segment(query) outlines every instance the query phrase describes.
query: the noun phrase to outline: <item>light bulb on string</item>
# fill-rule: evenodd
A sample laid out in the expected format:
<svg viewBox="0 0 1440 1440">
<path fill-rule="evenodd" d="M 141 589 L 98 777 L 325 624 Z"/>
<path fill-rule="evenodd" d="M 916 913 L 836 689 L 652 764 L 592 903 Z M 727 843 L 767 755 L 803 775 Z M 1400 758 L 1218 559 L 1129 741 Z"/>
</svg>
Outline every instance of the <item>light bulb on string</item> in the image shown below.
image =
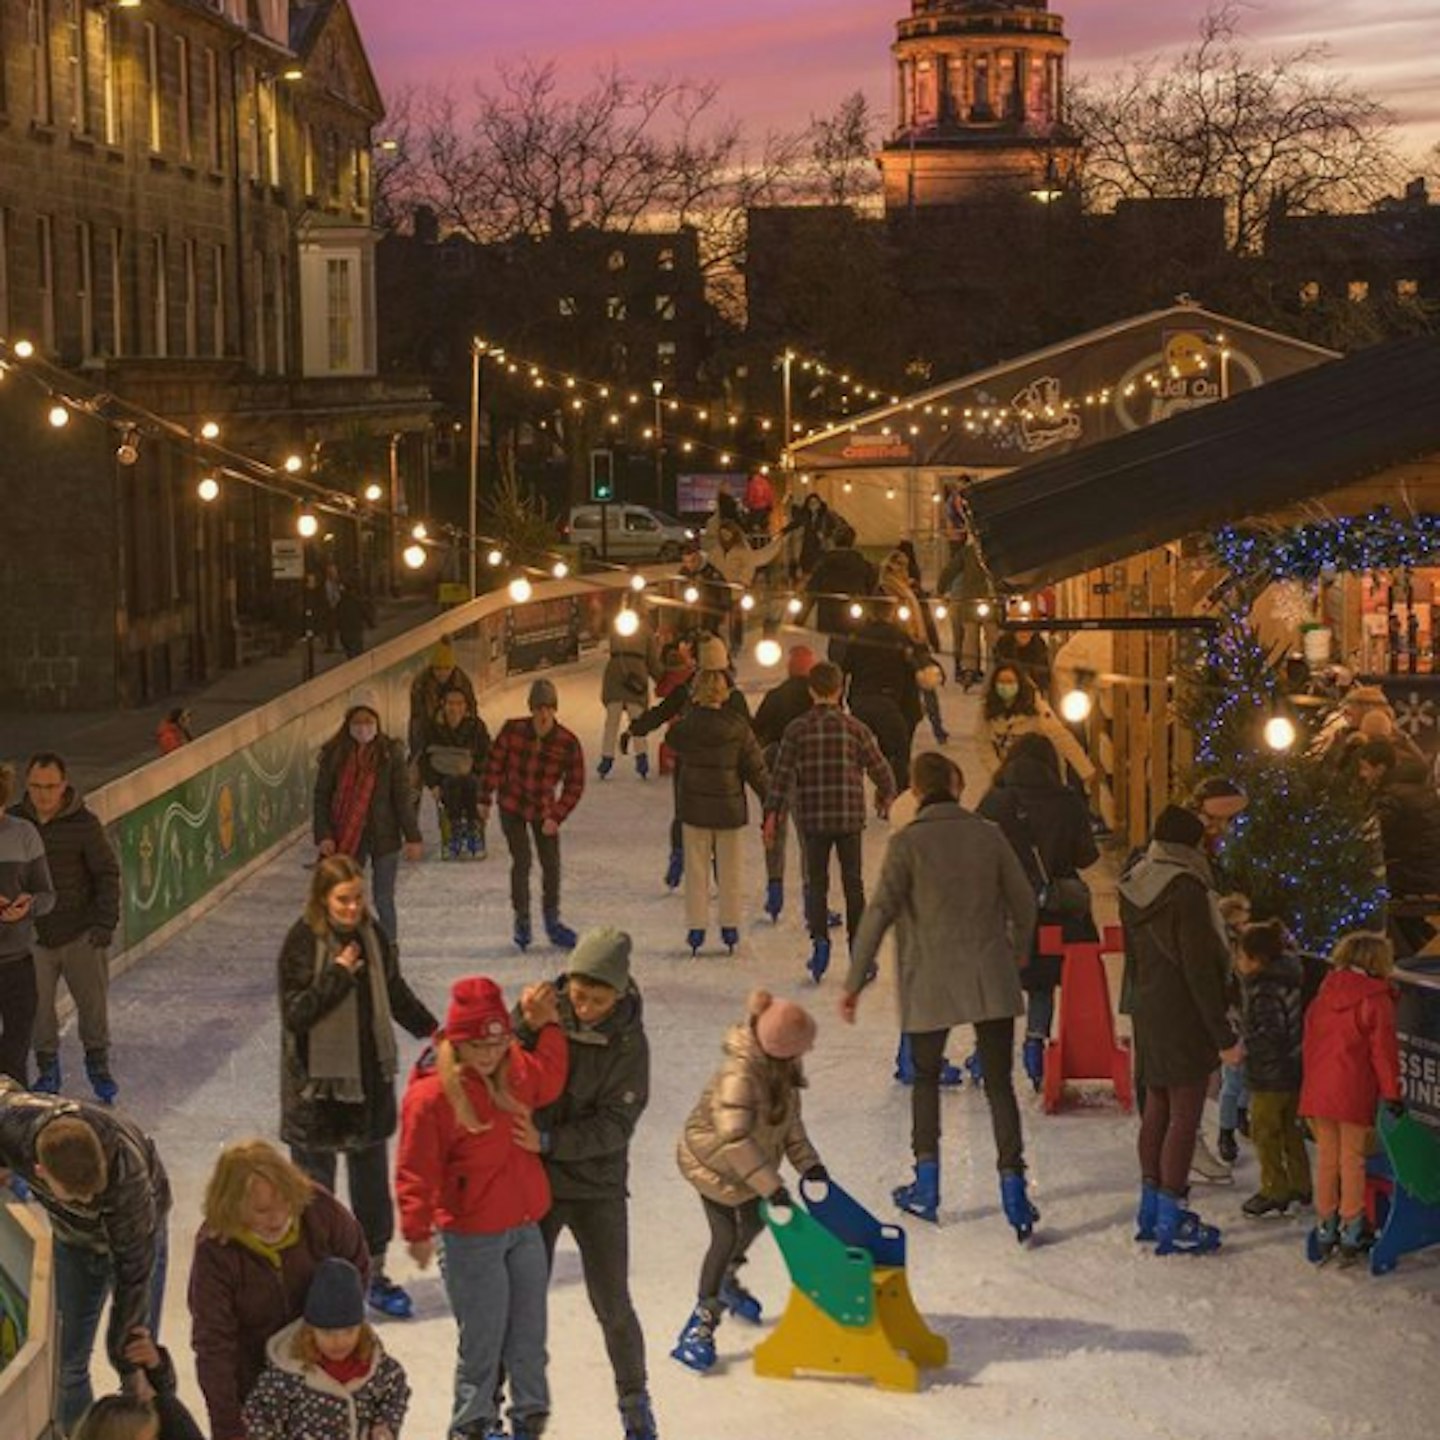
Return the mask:
<svg viewBox="0 0 1440 1440">
<path fill-rule="evenodd" d="M 377 503 L 383 498 L 384 492 L 383 487 L 377 483 L 373 482 L 365 487 L 364 494 L 364 498 L 371 503 Z"/>
<path fill-rule="evenodd" d="M 283 467 L 287 473 L 294 474 L 299 473 L 303 468 L 304 463 L 302 457 L 297 454 L 291 454 L 284 459 Z"/>
<path fill-rule="evenodd" d="M 1275 753 L 1283 753 L 1292 749 L 1296 742 L 1297 732 L 1294 723 L 1287 716 L 1274 716 L 1266 723 L 1263 733 L 1266 745 Z"/>
<path fill-rule="evenodd" d="M 216 500 L 219 496 L 221 487 L 217 477 L 207 475 L 200 480 L 197 485 L 197 494 L 200 500 L 208 504 Z"/>
<path fill-rule="evenodd" d="M 427 558 L 427 552 L 424 546 L 417 542 L 406 547 L 402 553 L 402 558 L 407 567 L 413 570 L 419 570 L 425 565 Z"/>
<path fill-rule="evenodd" d="M 563 560 L 557 560 L 551 568 L 551 573 L 554 578 L 558 580 L 564 580 L 569 574 L 569 564 Z"/>
<path fill-rule="evenodd" d="M 1090 694 L 1083 689 L 1075 688 L 1068 691 L 1061 697 L 1060 704 L 1061 715 L 1069 724 L 1080 724 L 1087 720 L 1092 712 L 1093 704 Z"/>
<path fill-rule="evenodd" d="M 511 600 L 517 604 L 523 604 L 529 601 L 533 594 L 533 586 L 528 577 L 521 575 L 511 579 L 508 588 L 508 593 Z"/>
<path fill-rule="evenodd" d="M 57 429 L 64 428 L 70 421 L 70 412 L 67 406 L 58 403 L 51 406 L 47 417 L 50 425 Z"/>
<path fill-rule="evenodd" d="M 948 618 L 949 612 L 948 607 L 943 604 L 937 604 L 934 608 L 934 617 L 937 622 L 942 622 Z"/>
<path fill-rule="evenodd" d="M 413 539 L 417 541 L 422 541 L 428 538 L 428 527 L 422 522 L 418 522 L 412 527 L 411 534 Z"/>
<path fill-rule="evenodd" d="M 219 424 L 212 419 L 203 423 L 200 430 L 201 437 L 206 440 L 211 441 L 217 440 L 221 433 Z"/>
<path fill-rule="evenodd" d="M 744 593 L 741 597 L 739 602 L 741 610 L 747 613 L 754 610 L 756 602 L 754 596 L 748 593 Z"/>
<path fill-rule="evenodd" d="M 617 634 L 624 638 L 632 637 L 637 633 L 640 626 L 640 618 L 637 612 L 632 609 L 627 605 L 618 612 L 614 621 L 614 629 Z"/>
<path fill-rule="evenodd" d="M 860 603 L 856 602 L 850 605 L 849 610 L 849 614 L 852 619 L 858 620 L 862 618 L 864 613 L 864 608 Z"/>
<path fill-rule="evenodd" d="M 990 617 L 992 613 L 992 606 L 987 602 L 982 600 L 976 604 L 976 615 L 982 620 Z"/>
<path fill-rule="evenodd" d="M 23 339 L 16 342 L 13 347 L 13 351 L 16 357 L 22 359 L 31 359 L 35 353 L 33 343 L 28 340 Z"/>
<path fill-rule="evenodd" d="M 910 606 L 902 604 L 897 611 L 897 618 L 903 623 L 908 623 L 912 617 Z"/>
<path fill-rule="evenodd" d="M 700 593 L 697 587 L 690 585 L 685 588 L 682 594 L 682 597 L 686 604 L 693 605 L 697 603 L 700 597 Z"/>
<path fill-rule="evenodd" d="M 755 657 L 758 664 L 767 669 L 773 668 L 779 664 L 783 655 L 782 648 L 778 642 L 772 638 L 766 637 L 757 642 L 755 649 Z"/>
<path fill-rule="evenodd" d="M 503 564 L 504 558 L 503 552 L 497 548 L 493 548 L 488 551 L 486 558 L 488 565 L 493 568 L 497 568 Z"/>
<path fill-rule="evenodd" d="M 787 603 L 786 608 L 788 613 L 792 616 L 799 616 L 802 612 L 804 608 L 804 604 L 802 600 L 797 597 L 792 597 Z"/>
<path fill-rule="evenodd" d="M 301 512 L 297 519 L 296 528 L 299 535 L 305 539 L 311 539 L 318 533 L 319 521 L 314 514 L 307 510 Z"/>
<path fill-rule="evenodd" d="M 639 593 L 644 591 L 647 585 L 646 576 L 636 573 L 630 577 L 629 584 L 629 588 L 634 592 Z"/>
</svg>

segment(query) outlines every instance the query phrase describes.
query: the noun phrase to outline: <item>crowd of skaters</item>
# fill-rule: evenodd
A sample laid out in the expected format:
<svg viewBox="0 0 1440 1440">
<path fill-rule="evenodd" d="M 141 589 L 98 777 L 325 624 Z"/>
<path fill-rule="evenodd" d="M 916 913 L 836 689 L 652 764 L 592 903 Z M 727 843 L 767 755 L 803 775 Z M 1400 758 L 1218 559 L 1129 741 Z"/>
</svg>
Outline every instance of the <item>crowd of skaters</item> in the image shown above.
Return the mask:
<svg viewBox="0 0 1440 1440">
<path fill-rule="evenodd" d="M 256 1138 L 227 1146 L 209 1183 L 188 1284 L 197 1372 L 214 1440 L 285 1440 L 356 1433 L 399 1440 L 409 1390 L 370 1317 L 405 1318 L 411 1302 L 385 1269 L 396 1228 L 416 1265 L 439 1262 L 459 1335 L 452 1435 L 477 1440 L 501 1433 L 503 1403 L 514 1440 L 543 1434 L 550 1406 L 545 1357 L 547 1271 L 560 1230 L 572 1231 L 610 1358 L 626 1440 L 656 1435 L 643 1336 L 628 1290 L 627 1148 L 648 1099 L 649 1053 L 628 935 L 608 929 L 577 936 L 560 918 L 560 828 L 585 792 L 585 756 L 544 677 L 492 740 L 448 641 L 416 677 L 407 739 L 385 735 L 376 697 L 357 693 L 322 756 L 313 820 L 318 855 L 306 909 L 283 940 L 278 969 L 284 1067 L 278 1147 Z M 896 1072 L 912 1084 L 912 1177 L 893 1191 L 900 1210 L 935 1222 L 942 1182 L 939 1089 L 959 1076 L 945 1056 L 951 1030 L 971 1025 L 992 1122 L 1003 1215 L 1024 1240 L 1040 1221 L 1026 1188 L 1023 1129 L 1012 1074 L 1017 1020 L 1025 1024 L 1024 1069 L 1035 1082 L 1059 975 L 1037 961 L 1037 922 L 1094 934 L 1083 870 L 1097 858 L 1087 805 L 1028 658 L 996 658 L 987 687 L 1007 713 L 984 715 L 1000 768 L 974 811 L 959 764 L 939 750 L 911 755 L 934 639 L 883 617 L 849 632 L 825 662 L 800 645 L 753 720 L 735 677 L 727 623 L 614 645 L 603 681 L 607 723 L 597 773 L 611 775 L 616 744 L 649 777 L 641 739 L 667 725 L 677 822 L 667 880 L 686 883 L 690 952 L 704 945 L 711 874 L 719 883 L 721 939 L 730 946 L 745 902 L 737 837 L 750 825 L 746 789 L 759 799 L 769 913 L 782 912 L 787 831 L 797 832 L 811 977 L 821 982 L 830 967 L 829 853 L 839 856 L 849 954 L 838 1013 L 852 1023 L 888 932 L 895 933 L 902 1041 Z M 1187 1207 L 1200 1115 L 1219 1066 L 1249 1064 L 1251 1132 L 1263 1166 L 1256 1216 L 1314 1202 L 1316 1257 L 1364 1253 L 1363 1146 L 1377 1101 L 1400 1106 L 1387 941 L 1347 936 L 1317 992 L 1279 928 L 1225 923 L 1206 849 L 1242 799 L 1222 785 L 1166 811 L 1120 887 L 1127 938 L 1126 993 L 1144 1096 L 1137 1237 L 1163 1254 L 1216 1249 L 1220 1233 Z M 0 1082 L 0 1166 L 49 1213 L 56 1236 L 62 1428 L 87 1440 L 198 1434 L 155 1337 L 168 1263 L 169 1185 L 153 1143 L 120 1109 L 94 1014 L 80 1025 L 94 1101 L 67 1099 L 27 1026 L 25 979 L 79 934 L 102 960 L 116 923 L 118 873 L 97 845 L 62 863 L 56 822 L 85 812 L 57 756 L 32 758 L 20 813 L 0 821 L 0 986 L 9 1081 Z M 782 1162 L 813 1185 L 829 1178 L 802 1124 L 803 1059 L 817 1038 L 808 1009 L 757 991 L 723 1041 L 723 1059 L 678 1139 L 680 1171 L 698 1192 L 712 1237 L 673 1357 L 696 1371 L 711 1368 L 721 1320 L 762 1317 L 740 1271 L 768 1204 L 791 1204 Z M 401 856 L 419 857 L 419 789 L 435 793 L 447 854 L 479 853 L 495 805 L 510 856 L 515 944 L 532 945 L 530 870 L 539 857 L 545 937 L 565 955 L 555 983 L 528 987 L 513 1004 L 483 975 L 456 983 L 440 1018 L 408 986 L 400 966 L 393 887 Z M 870 805 L 882 816 L 907 788 L 917 817 L 892 837 L 873 895 L 865 896 L 857 843 Z M 105 1346 L 124 1393 L 94 1401 L 88 1375 L 105 1295 L 114 1290 Z M 397 1102 L 396 1025 L 428 1043 Z M 1304 1116 L 1318 1141 L 1313 1179 L 1297 1127 Z M 855 543 L 839 528 L 821 549 L 816 567 Z M 80 1002 L 87 980 L 54 961 Z M 334 1198 L 343 1153 L 351 1207 Z M 42 1083 L 25 1089 L 32 1043 Z M 682 571 L 707 579 L 702 551 Z"/>
</svg>

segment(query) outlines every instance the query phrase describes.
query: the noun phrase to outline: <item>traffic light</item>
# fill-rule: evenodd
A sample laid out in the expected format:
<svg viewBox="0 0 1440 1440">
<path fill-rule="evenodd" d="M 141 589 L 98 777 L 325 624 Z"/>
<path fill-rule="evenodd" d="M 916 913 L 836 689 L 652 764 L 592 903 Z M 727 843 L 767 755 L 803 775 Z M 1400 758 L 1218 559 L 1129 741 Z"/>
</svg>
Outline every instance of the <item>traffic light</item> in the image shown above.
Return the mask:
<svg viewBox="0 0 1440 1440">
<path fill-rule="evenodd" d="M 614 467 L 613 451 L 598 449 L 590 451 L 590 492 L 592 501 L 598 503 L 609 503 L 615 500 Z"/>
</svg>

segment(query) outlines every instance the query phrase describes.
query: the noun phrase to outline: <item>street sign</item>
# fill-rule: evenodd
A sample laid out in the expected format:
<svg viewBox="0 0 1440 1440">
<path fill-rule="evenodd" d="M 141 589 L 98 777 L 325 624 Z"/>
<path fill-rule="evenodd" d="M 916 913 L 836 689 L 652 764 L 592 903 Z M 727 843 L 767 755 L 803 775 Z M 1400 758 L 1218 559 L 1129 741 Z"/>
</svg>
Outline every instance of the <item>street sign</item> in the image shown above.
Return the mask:
<svg viewBox="0 0 1440 1440">
<path fill-rule="evenodd" d="M 272 570 L 272 578 L 279 580 L 303 580 L 305 575 L 304 544 L 300 539 L 279 538 L 271 540 Z"/>
</svg>

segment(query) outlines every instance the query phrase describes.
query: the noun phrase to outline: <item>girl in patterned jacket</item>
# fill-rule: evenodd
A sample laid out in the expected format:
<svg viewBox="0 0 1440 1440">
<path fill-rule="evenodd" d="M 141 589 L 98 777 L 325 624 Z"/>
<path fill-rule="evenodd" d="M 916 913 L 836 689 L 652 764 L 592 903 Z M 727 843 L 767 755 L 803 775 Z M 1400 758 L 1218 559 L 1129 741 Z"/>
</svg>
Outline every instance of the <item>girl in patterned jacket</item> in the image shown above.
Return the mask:
<svg viewBox="0 0 1440 1440">
<path fill-rule="evenodd" d="M 375 1331 L 365 1322 L 365 1288 L 358 1269 L 347 1261 L 333 1256 L 321 1262 L 312 1280 L 302 1318 L 275 1333 L 267 1347 L 268 1365 L 245 1402 L 243 1417 L 247 1440 L 398 1440 L 411 1393 L 402 1366 L 385 1352 Z"/>
</svg>

